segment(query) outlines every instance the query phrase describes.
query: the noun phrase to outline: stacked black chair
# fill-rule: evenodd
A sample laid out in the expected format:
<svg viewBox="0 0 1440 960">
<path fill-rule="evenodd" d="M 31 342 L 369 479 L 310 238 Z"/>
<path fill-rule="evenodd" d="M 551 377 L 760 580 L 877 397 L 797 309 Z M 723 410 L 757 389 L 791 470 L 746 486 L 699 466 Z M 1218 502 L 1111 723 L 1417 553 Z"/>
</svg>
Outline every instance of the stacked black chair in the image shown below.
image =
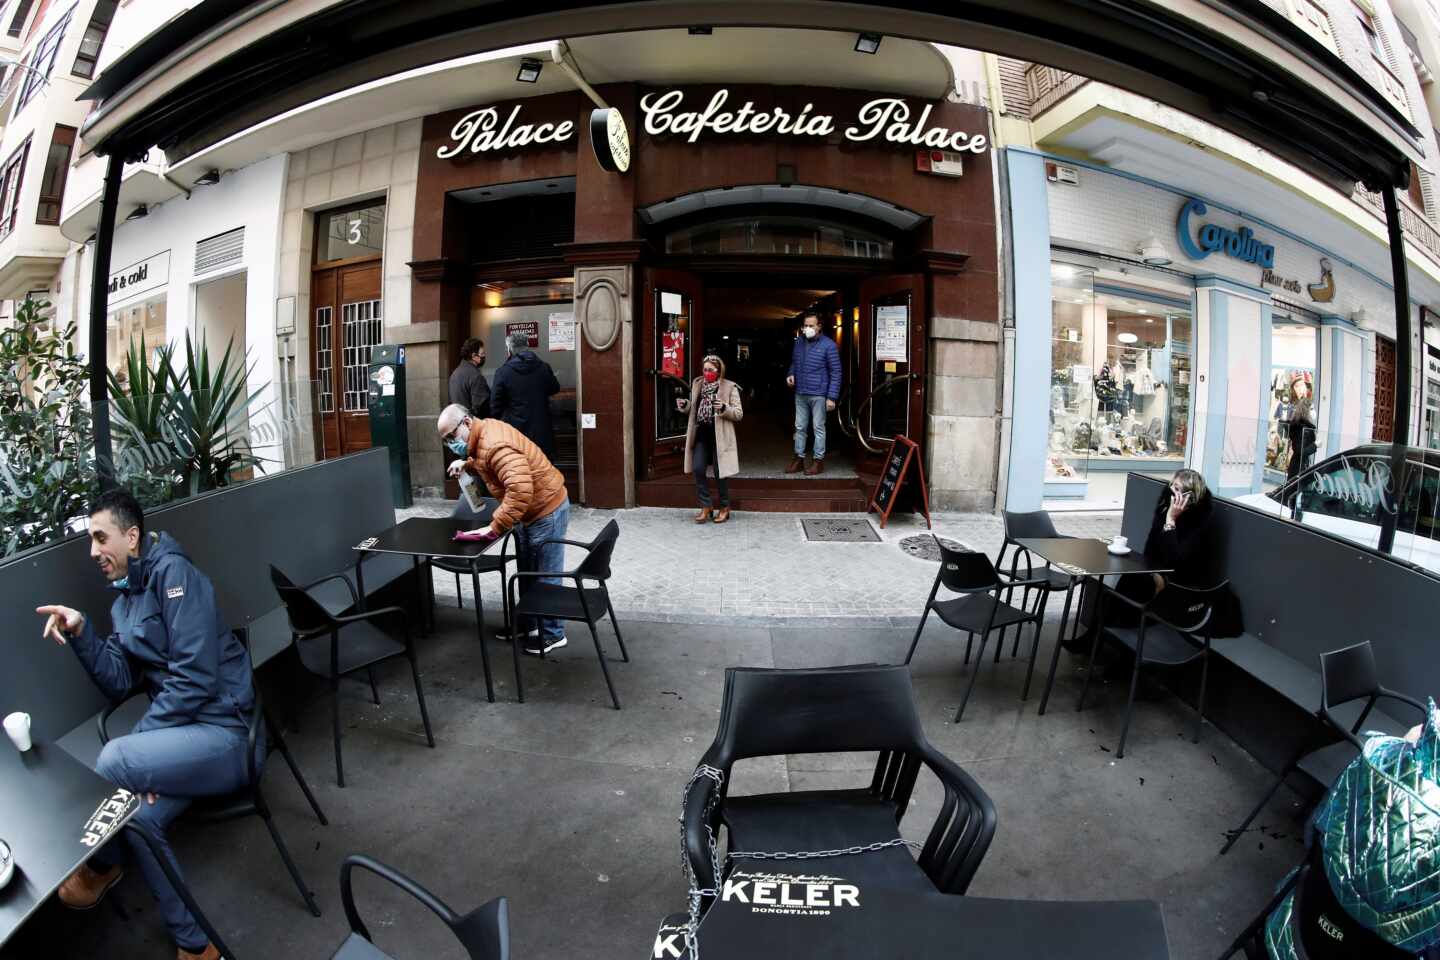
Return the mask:
<svg viewBox="0 0 1440 960">
<path fill-rule="evenodd" d="M 619 531 L 617 522 L 611 519 L 591 543 L 567 540 L 557 542 L 585 549 L 588 553 L 574 571 L 520 571 L 511 575 L 510 586 L 512 593 L 510 608 L 515 623 L 526 617 L 543 617 L 585 622 L 589 628 L 614 709 L 621 709 L 597 630 L 597 622 L 608 613 L 624 663 L 629 659 L 608 592 L 607 582 L 612 574 L 610 563 Z M 533 581 L 518 598 L 514 595 L 525 580 L 538 581 L 541 577 L 574 581 L 574 586 Z M 523 702 L 523 687 L 519 692 L 519 699 Z M 596 583 L 594 587 L 584 586 L 588 582 Z"/>
<path fill-rule="evenodd" d="M 292 641 L 301 662 L 306 670 L 329 681 L 332 703 L 332 722 L 338 787 L 344 786 L 339 695 L 339 679 L 399 656 L 409 659 L 428 745 L 433 748 L 435 744 L 426 706 L 416 651 L 409 629 L 408 616 L 402 607 L 392 606 L 341 616 L 334 615 L 307 593 L 308 588 L 295 585 L 282 571 L 270 565 L 271 579 L 285 607 L 292 631 Z M 387 619 L 399 622 L 404 639 L 401 643 L 375 626 L 373 622 Z M 372 696 L 379 702 L 371 673 Z M 337 576 L 320 580 L 341 579 L 350 587 L 348 579 Z M 359 598 L 355 596 L 355 608 L 360 608 Z"/>
<path fill-rule="evenodd" d="M 351 871 L 357 867 L 370 872 L 398 887 L 435 913 L 451 930 L 472 960 L 508 960 L 510 953 L 507 898 L 499 897 L 463 916 L 457 914 L 429 891 L 397 870 L 364 855 L 351 855 L 344 860 L 340 873 L 341 899 L 351 932 L 332 955 L 332 960 L 390 960 L 389 955 L 375 947 L 370 934 L 355 906 L 351 882 Z"/>
<path fill-rule="evenodd" d="M 1380 700 L 1387 699 L 1406 704 L 1415 709 L 1423 720 L 1427 708 L 1416 699 L 1389 689 L 1380 684 L 1370 641 L 1364 641 L 1346 648 L 1321 654 L 1321 705 L 1316 714 L 1321 732 L 1317 741 L 1311 741 L 1286 765 L 1265 795 L 1257 804 L 1239 827 L 1232 831 L 1220 853 L 1226 853 L 1271 800 L 1290 774 L 1299 771 L 1323 789 L 1327 789 L 1364 747 L 1358 734 Z M 1336 710 L 1363 700 L 1364 704 L 1353 722 L 1347 724 L 1336 714 Z"/>
<path fill-rule="evenodd" d="M 984 553 L 952 550 L 942 545 L 937 536 L 936 542 L 941 558 L 935 581 L 905 660 L 906 665 L 911 662 L 931 610 L 947 625 L 968 634 L 964 663 L 968 664 L 975 635 L 980 635 L 980 647 L 975 666 L 953 721 L 959 722 L 973 690 L 985 653 L 985 648 L 991 633 L 1013 625 L 1019 630 L 1027 622 L 1035 627 L 1022 699 L 1027 699 L 1035 663 L 1049 582 L 1048 578 L 1019 580 L 1003 577 Z M 1028 603 L 1033 588 L 1035 598 L 1032 606 L 1014 607 L 1002 599 L 1002 595 L 1021 588 Z M 958 596 L 936 600 L 941 585 Z"/>
<path fill-rule="evenodd" d="M 1005 554 L 1013 548 L 1008 573 L 1011 579 L 1049 579 L 1048 590 L 1062 592 L 1070 588 L 1072 579 L 1069 574 L 1053 569 L 1046 561 L 1037 575 L 1032 555 L 1018 541 L 1024 539 L 1075 539 L 1057 532 L 1050 514 L 1045 511 L 1021 512 L 1002 512 L 1005 538 L 996 560 L 996 567 L 1005 571 Z M 1011 655 L 1018 655 L 1021 630 L 1017 628 Z M 1021 608 L 1029 607 L 1030 590 L 1035 588 L 1027 588 L 1022 597 Z M 1008 627 L 1001 630 L 1000 642 L 996 650 L 997 662 Z M 1078 615 L 1072 625 L 1072 637 L 1078 630 Z M 1013 591 L 1007 591 L 1005 602 L 1012 603 Z M 1019 567 L 1022 561 L 1024 565 L 1023 575 Z"/>
<path fill-rule="evenodd" d="M 263 772 L 255 760 L 260 736 L 267 736 L 267 742 L 282 756 L 321 824 L 328 825 L 328 821 L 297 765 L 278 727 L 271 723 L 264 707 L 260 691 L 251 678 L 255 702 L 247 733 L 247 784 L 239 790 L 227 795 L 196 798 L 178 819 L 179 823 L 206 824 L 223 822 L 249 816 L 259 816 L 265 824 L 290 875 L 312 915 L 319 917 L 321 912 L 280 834 L 261 788 Z M 226 958 L 235 956 L 224 946 L 223 940 L 195 901 L 188 887 L 161 851 L 158 838 L 139 821 L 133 820 L 125 827 L 145 842 L 172 886 L 210 939 Z M 128 697 L 106 709 L 97 719 L 97 732 L 102 746 L 111 740 L 108 721 L 132 697 Z M 244 631 L 236 631 L 237 638 L 244 642 Z"/>
<path fill-rule="evenodd" d="M 1076 710 L 1083 710 L 1101 640 L 1107 639 L 1128 650 L 1133 659 L 1127 704 L 1116 758 L 1123 758 L 1141 670 L 1146 667 L 1179 668 L 1200 661 L 1201 676 L 1193 740 L 1198 743 L 1203 722 L 1209 659 L 1211 648 L 1210 625 L 1214 604 L 1228 585 L 1228 580 L 1218 585 L 1204 589 L 1194 589 L 1171 582 L 1143 604 L 1112 590 L 1105 590 L 1097 602 L 1104 604 L 1113 599 L 1139 611 L 1139 626 L 1103 626 L 1092 639 L 1088 668 Z"/>
<path fill-rule="evenodd" d="M 816 869 L 841 871 L 846 876 L 924 892 L 965 893 L 997 829 L 995 806 L 975 781 L 928 742 L 921 726 L 907 667 L 897 665 L 862 665 L 798 670 L 727 668 L 719 728 L 686 792 L 682 824 L 688 863 L 699 889 L 714 889 L 723 878 L 715 875 L 711 843 L 725 827 L 730 851 L 794 853 L 837 850 L 899 840 L 899 827 L 922 765 L 935 775 L 945 791 L 941 810 L 916 860 L 902 845 L 824 859 Z M 757 757 L 858 751 L 879 753 L 870 785 L 859 789 L 798 792 L 738 797 L 728 795 L 731 771 L 737 761 Z"/>
</svg>

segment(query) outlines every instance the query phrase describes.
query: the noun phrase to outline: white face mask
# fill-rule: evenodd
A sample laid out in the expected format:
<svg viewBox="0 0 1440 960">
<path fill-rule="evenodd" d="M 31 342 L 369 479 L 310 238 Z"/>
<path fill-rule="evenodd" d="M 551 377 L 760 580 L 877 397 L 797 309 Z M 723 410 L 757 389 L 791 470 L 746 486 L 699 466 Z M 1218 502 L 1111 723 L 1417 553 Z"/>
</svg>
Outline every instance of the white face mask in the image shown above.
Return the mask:
<svg viewBox="0 0 1440 960">
<path fill-rule="evenodd" d="M 808 326 L 804 328 L 804 334 L 807 339 L 814 339 L 818 333 L 818 329 Z"/>
</svg>

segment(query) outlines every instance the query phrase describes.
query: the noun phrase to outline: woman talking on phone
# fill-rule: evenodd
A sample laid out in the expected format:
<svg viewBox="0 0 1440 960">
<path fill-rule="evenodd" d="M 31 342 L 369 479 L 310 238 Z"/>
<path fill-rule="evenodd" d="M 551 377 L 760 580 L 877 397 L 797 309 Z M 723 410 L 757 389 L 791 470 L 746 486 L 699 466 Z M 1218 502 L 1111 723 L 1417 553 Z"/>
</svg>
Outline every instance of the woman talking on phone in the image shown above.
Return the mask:
<svg viewBox="0 0 1440 960">
<path fill-rule="evenodd" d="M 694 473 L 700 510 L 694 517 L 695 523 L 725 523 L 730 517 L 728 478 L 738 473 L 738 451 L 734 426 L 743 416 L 740 391 L 735 383 L 724 378 L 725 364 L 718 356 L 711 354 L 702 359 L 702 375 L 691 383 L 690 399 L 676 399 L 677 410 L 689 413 L 685 453 L 685 471 Z M 717 512 L 713 507 L 707 477 L 709 469 L 715 470 L 720 504 Z"/>
</svg>

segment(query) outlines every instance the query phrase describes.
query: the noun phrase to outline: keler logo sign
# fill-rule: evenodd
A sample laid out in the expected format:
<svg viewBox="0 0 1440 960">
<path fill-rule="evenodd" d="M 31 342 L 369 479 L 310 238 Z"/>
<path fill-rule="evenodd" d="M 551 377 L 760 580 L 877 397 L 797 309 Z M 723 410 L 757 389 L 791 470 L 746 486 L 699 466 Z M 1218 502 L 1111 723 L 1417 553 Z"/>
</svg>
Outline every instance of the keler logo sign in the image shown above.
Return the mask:
<svg viewBox="0 0 1440 960">
<path fill-rule="evenodd" d="M 722 902 L 750 905 L 751 912 L 805 916 L 827 916 L 835 909 L 860 907 L 860 888 L 842 878 L 820 875 L 815 876 L 782 874 L 752 873 L 737 871 L 725 880 L 720 897 Z"/>
</svg>

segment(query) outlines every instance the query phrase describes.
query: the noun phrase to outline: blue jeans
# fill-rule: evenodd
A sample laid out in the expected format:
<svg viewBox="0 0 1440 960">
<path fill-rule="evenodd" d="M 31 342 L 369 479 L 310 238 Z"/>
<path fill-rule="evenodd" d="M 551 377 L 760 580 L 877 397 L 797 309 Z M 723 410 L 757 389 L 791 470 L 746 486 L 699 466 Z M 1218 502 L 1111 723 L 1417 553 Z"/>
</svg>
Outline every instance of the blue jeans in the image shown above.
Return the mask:
<svg viewBox="0 0 1440 960">
<path fill-rule="evenodd" d="M 169 845 L 166 829 L 191 803 L 192 798 L 233 793 L 249 783 L 246 757 L 247 731 L 242 728 L 196 723 L 135 733 L 113 739 L 101 751 L 94 768 L 102 777 L 141 796 L 141 803 L 134 819 L 150 829 L 178 877 L 183 875 Z M 160 907 L 164 920 L 176 945 L 192 952 L 199 952 L 210 942 L 167 879 L 159 863 L 141 838 L 126 830 L 125 840 Z M 91 861 L 93 867 L 105 871 L 124 858 L 124 850 L 114 843 L 102 848 Z M 257 738 L 257 759 L 264 762 L 264 736 Z M 153 805 L 144 797 L 151 792 L 158 796 Z"/>
<path fill-rule="evenodd" d="M 518 555 L 518 569 L 523 572 L 560 572 L 565 570 L 565 544 L 558 542 L 566 536 L 568 528 L 569 502 L 567 497 L 554 511 L 544 517 L 515 527 Z M 537 619 L 542 641 L 558 640 L 564 636 L 563 620 L 548 617 Z M 522 599 L 533 584 L 539 582 L 561 584 L 562 580 L 557 577 L 544 577 L 539 579 L 521 578 L 519 593 Z M 536 627 L 533 617 L 518 618 L 514 628 L 527 633 Z"/>
<path fill-rule="evenodd" d="M 800 459 L 805 456 L 809 429 L 813 424 L 814 436 L 814 460 L 824 460 L 826 451 L 826 397 L 822 396 L 796 394 L 795 400 L 795 423 L 794 446 L 795 456 Z"/>
</svg>

